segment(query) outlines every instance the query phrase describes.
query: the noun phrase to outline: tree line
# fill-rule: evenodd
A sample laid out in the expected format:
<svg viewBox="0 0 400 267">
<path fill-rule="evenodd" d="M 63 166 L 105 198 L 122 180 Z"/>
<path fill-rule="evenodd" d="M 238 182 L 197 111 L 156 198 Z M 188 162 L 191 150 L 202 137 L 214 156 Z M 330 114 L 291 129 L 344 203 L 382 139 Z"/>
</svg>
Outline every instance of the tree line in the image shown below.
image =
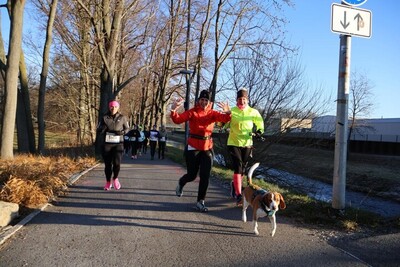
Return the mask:
<svg viewBox="0 0 400 267">
<path fill-rule="evenodd" d="M 96 139 L 96 128 L 99 118 L 108 110 L 107 103 L 114 98 L 121 102 L 122 112 L 130 118 L 131 123 L 148 126 L 166 124 L 170 99 L 177 97 L 185 98 L 187 88 L 189 88 L 191 104 L 202 89 L 211 91 L 212 101 L 230 100 L 234 104 L 235 92 L 244 86 L 249 90 L 250 104 L 260 110 L 267 127 L 270 118 L 296 118 L 288 122 L 295 124 L 323 113 L 326 109 L 326 100 L 323 96 L 321 87 L 314 88 L 305 82 L 302 67 L 296 58 L 298 49 L 287 41 L 285 28 L 286 22 L 284 10 L 294 6 L 291 0 L 58 0 L 35 0 L 25 5 L 25 0 L 13 1 L 9 0 L 0 7 L 7 9 L 10 21 L 7 53 L 6 43 L 0 34 L 0 62 L 2 78 L 0 91 L 1 119 L 1 158 L 13 158 L 14 133 L 17 137 L 18 151 L 42 154 L 45 148 L 45 131 L 56 131 L 73 133 L 77 144 L 93 144 Z M 24 17 L 24 9 L 28 7 L 35 18 L 35 34 L 23 37 L 23 28 L 27 22 Z"/>
</svg>

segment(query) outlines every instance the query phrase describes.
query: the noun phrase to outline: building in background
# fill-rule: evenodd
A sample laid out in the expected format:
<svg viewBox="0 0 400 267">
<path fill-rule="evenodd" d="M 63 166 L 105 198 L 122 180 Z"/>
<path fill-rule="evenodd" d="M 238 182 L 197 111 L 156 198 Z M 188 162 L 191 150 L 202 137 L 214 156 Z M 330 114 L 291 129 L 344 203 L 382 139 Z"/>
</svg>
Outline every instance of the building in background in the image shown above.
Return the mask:
<svg viewBox="0 0 400 267">
<path fill-rule="evenodd" d="M 360 119 L 356 120 L 355 126 L 350 137 L 350 140 L 366 141 L 389 142 L 400 142 L 400 118 L 390 118 L 386 119 Z M 315 133 L 319 133 L 326 136 L 330 136 L 333 138 L 335 134 L 335 130 L 336 116 L 324 116 L 313 119 L 312 124 L 311 131 L 309 132 Z M 350 126 L 350 120 L 349 122 L 349 128 Z"/>
</svg>

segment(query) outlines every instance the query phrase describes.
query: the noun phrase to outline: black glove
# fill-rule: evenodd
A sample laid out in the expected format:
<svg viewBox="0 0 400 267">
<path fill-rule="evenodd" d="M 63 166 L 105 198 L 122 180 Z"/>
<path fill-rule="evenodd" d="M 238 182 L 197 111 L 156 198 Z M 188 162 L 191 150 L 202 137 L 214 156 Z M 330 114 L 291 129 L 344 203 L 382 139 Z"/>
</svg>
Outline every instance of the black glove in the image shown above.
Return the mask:
<svg viewBox="0 0 400 267">
<path fill-rule="evenodd" d="M 262 134 L 261 130 L 257 130 L 255 134 L 256 138 L 257 139 L 263 141 L 266 139 L 263 137 L 263 132 Z"/>
</svg>

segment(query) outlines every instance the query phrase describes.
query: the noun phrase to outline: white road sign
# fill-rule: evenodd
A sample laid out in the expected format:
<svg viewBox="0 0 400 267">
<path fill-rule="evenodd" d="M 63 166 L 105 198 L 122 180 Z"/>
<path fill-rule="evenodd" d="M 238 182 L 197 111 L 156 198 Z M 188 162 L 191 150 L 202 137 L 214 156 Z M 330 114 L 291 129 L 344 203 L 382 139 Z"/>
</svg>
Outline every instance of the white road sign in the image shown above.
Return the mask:
<svg viewBox="0 0 400 267">
<path fill-rule="evenodd" d="M 331 31 L 342 34 L 363 37 L 370 38 L 372 29 L 371 27 L 372 21 L 372 15 L 371 11 L 338 4 L 332 4 L 331 11 Z"/>
</svg>

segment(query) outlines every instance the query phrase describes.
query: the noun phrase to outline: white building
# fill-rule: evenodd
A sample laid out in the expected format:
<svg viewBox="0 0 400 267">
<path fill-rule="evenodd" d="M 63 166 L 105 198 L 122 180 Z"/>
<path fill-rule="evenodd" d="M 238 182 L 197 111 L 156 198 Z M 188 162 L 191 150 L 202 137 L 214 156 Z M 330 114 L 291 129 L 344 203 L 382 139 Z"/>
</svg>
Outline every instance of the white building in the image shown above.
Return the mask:
<svg viewBox="0 0 400 267">
<path fill-rule="evenodd" d="M 400 142 L 400 118 L 389 118 L 387 119 L 361 119 L 357 120 L 355 130 L 354 128 L 351 136 L 351 140 L 375 141 L 388 142 Z M 312 123 L 311 132 L 320 133 L 327 133 L 334 136 L 335 130 L 336 116 L 323 116 L 314 119 Z M 350 120 L 349 125 L 350 127 Z"/>
</svg>

